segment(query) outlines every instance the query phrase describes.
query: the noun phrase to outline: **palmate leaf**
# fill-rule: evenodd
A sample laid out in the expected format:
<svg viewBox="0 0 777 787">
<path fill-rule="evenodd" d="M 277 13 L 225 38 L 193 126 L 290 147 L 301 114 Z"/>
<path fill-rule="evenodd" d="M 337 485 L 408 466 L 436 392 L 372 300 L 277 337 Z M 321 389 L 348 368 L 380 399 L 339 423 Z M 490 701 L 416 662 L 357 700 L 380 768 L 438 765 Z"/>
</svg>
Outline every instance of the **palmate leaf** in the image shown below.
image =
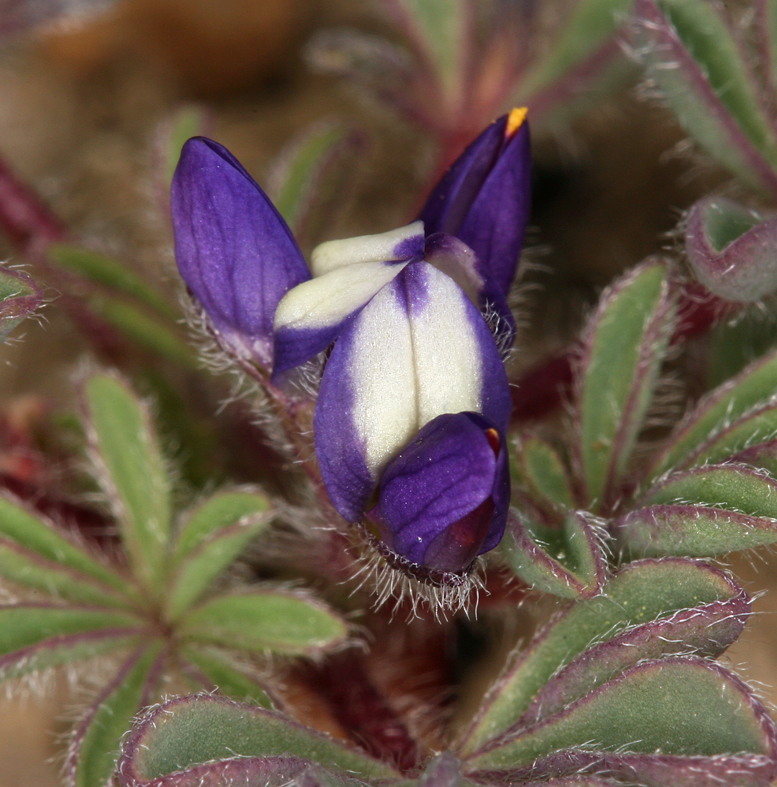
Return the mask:
<svg viewBox="0 0 777 787">
<path fill-rule="evenodd" d="M 630 626 L 637 626 L 674 615 L 684 610 L 705 608 L 722 602 L 724 616 L 741 613 L 741 589 L 720 571 L 706 564 L 684 559 L 667 559 L 656 561 L 641 561 L 624 566 L 605 586 L 600 596 L 572 605 L 543 629 L 491 690 L 462 744 L 462 751 L 468 756 L 514 726 L 529 708 L 535 697 L 556 671 L 570 663 L 574 658 L 597 642 L 608 641 L 621 634 Z M 726 610 L 726 603 L 733 605 Z"/>
<path fill-rule="evenodd" d="M 165 594 L 165 607 L 167 621 L 174 621 L 195 603 L 222 572 L 240 555 L 251 540 L 269 524 L 268 501 L 262 495 L 246 492 L 221 492 L 203 503 L 183 525 L 175 541 L 174 561 L 170 569 L 169 587 Z"/>
<path fill-rule="evenodd" d="M 325 767 L 345 770 L 361 779 L 391 779 L 400 776 L 390 766 L 274 712 L 209 696 L 175 699 L 149 712 L 126 740 L 119 760 L 118 773 L 122 785 L 135 787 L 180 772 L 180 777 L 164 781 L 168 785 L 229 784 L 243 779 L 242 783 L 266 783 L 267 767 L 285 766 L 299 772 L 300 760 L 309 765 L 311 760 Z"/>
<path fill-rule="evenodd" d="M 732 32 L 715 5 L 707 0 L 637 0 L 634 13 L 641 22 L 642 49 L 649 75 L 659 86 L 684 128 L 718 161 L 752 187 L 773 193 L 777 188 L 777 176 L 774 171 L 777 154 L 775 135 L 764 113 L 747 65 Z"/>
<path fill-rule="evenodd" d="M 579 440 L 578 451 L 588 498 L 596 508 L 602 506 L 615 493 L 626 468 L 650 403 L 673 323 L 675 305 L 667 267 L 663 262 L 651 262 L 641 266 L 621 279 L 604 298 L 588 329 L 581 361 L 578 398 Z"/>
<path fill-rule="evenodd" d="M 161 588 L 171 526 L 170 480 L 148 413 L 123 382 L 111 375 L 97 374 L 87 379 L 84 390 L 90 437 L 95 459 L 99 466 L 99 480 L 108 496 L 119 525 L 120 534 L 134 574 L 145 587 L 156 595 Z"/>
</svg>

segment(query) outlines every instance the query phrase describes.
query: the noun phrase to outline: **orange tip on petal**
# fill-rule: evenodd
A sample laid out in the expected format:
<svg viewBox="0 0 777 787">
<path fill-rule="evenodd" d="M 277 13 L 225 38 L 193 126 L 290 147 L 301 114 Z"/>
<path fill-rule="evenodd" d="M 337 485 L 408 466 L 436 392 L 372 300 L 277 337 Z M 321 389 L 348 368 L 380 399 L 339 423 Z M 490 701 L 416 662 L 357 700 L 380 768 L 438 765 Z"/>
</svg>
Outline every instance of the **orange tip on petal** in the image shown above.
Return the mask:
<svg viewBox="0 0 777 787">
<path fill-rule="evenodd" d="M 505 131 L 505 135 L 507 139 L 511 139 L 520 128 L 524 122 L 529 108 L 526 107 L 512 109 L 509 114 Z"/>
</svg>

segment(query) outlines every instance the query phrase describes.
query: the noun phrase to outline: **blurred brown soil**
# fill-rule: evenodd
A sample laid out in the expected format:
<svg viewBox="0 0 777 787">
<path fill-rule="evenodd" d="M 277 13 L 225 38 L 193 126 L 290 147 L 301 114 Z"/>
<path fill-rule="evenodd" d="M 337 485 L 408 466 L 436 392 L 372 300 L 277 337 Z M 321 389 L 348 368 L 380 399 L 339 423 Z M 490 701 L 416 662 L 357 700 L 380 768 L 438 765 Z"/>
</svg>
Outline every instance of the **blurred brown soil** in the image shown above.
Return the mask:
<svg viewBox="0 0 777 787">
<path fill-rule="evenodd" d="M 171 292 L 177 292 L 167 223 L 159 209 L 157 163 L 153 153 L 154 132 L 181 101 L 208 98 L 211 117 L 209 134 L 228 146 L 262 183 L 271 160 L 291 137 L 322 117 L 342 116 L 370 132 L 373 142 L 364 160 L 352 208 L 329 234 L 342 235 L 381 231 L 405 222 L 434 158 L 428 141 L 384 112 L 368 111 L 337 83 L 308 73 L 301 62 L 299 47 L 316 27 L 367 22 L 366 5 L 355 0 L 126 0 L 84 27 L 49 31 L 0 52 L 0 151 L 21 176 L 41 192 L 74 235 L 93 240 L 127 260 Z M 524 297 L 527 327 L 517 365 L 528 365 L 541 353 L 566 341 L 594 300 L 597 291 L 619 271 L 662 248 L 682 209 L 723 179 L 712 169 L 690 173 L 688 161 L 665 155 L 682 137 L 664 111 L 637 102 L 628 88 L 562 136 L 536 139 L 537 195 L 530 246 L 546 270 L 530 272 L 525 281 L 542 286 Z M 0 403 L 34 390 L 58 404 L 67 400 L 71 368 L 85 352 L 77 334 L 53 300 L 44 311 L 42 324 L 29 323 L 20 332 L 25 342 L 1 347 Z M 45 787 L 58 784 L 57 767 L 48 762 L 55 750 L 51 721 L 59 699 L 21 703 L 0 699 L 0 787 Z M 757 603 L 758 614 L 730 655 L 731 662 L 750 664 L 747 676 L 777 687 L 777 642 L 775 620 L 777 593 L 770 592 Z M 777 585 L 777 558 L 768 558 L 755 569 L 741 558 L 734 566 L 754 591 Z M 13 250 L 0 238 L 0 258 L 15 261 Z"/>
</svg>

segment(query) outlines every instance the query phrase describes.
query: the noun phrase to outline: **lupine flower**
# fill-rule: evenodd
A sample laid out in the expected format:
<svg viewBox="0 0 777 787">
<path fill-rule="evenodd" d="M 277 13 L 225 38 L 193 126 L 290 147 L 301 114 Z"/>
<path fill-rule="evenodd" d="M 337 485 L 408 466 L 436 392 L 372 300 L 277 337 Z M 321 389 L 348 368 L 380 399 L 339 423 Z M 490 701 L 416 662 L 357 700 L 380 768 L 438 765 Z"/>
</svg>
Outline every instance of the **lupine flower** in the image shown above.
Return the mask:
<svg viewBox="0 0 777 787">
<path fill-rule="evenodd" d="M 288 290 L 310 278 L 310 272 L 288 226 L 259 186 L 226 148 L 206 138 L 196 137 L 185 142 L 173 179 L 171 190 L 171 208 L 175 240 L 175 255 L 179 270 L 190 291 L 202 307 L 218 340 L 227 351 L 241 358 L 255 361 L 268 370 L 272 365 L 273 320 L 278 303 Z"/>
<path fill-rule="evenodd" d="M 283 298 L 275 317 L 275 376 L 325 350 L 376 293 L 402 271 L 404 265 L 424 259 L 454 279 L 487 316 L 498 321 L 494 331 L 501 346 L 512 342 L 516 325 L 506 300 L 514 276 L 530 208 L 530 151 L 526 109 L 515 109 L 489 126 L 461 155 L 435 187 L 421 212 L 419 220 L 403 228 L 386 233 L 323 243 L 312 253 L 311 268 L 314 278 Z"/>
<path fill-rule="evenodd" d="M 336 509 L 347 521 L 366 524 L 392 557 L 409 565 L 438 572 L 464 572 L 476 556 L 494 548 L 503 535 L 509 495 L 509 478 L 504 441 L 511 406 L 507 378 L 491 326 L 502 344 L 513 339 L 514 322 L 506 300 L 517 262 L 529 208 L 529 141 L 524 110 L 516 110 L 492 124 L 465 152 L 435 188 L 418 221 L 392 232 L 320 244 L 311 257 L 312 280 L 287 226 L 252 179 L 224 147 L 200 138 L 188 142 L 175 176 L 172 201 L 178 265 L 190 290 L 203 307 L 221 341 L 231 352 L 273 366 L 273 381 L 335 344 L 323 373 L 314 422 L 316 450 L 325 486 Z"/>
</svg>

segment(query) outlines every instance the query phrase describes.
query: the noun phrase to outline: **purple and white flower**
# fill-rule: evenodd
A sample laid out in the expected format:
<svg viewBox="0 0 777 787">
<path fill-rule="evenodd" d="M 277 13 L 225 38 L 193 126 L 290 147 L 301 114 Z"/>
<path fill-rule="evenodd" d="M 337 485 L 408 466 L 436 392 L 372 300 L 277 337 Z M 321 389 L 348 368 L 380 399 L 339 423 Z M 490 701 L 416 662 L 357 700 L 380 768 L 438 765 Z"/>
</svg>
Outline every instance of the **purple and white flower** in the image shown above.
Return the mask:
<svg viewBox="0 0 777 787">
<path fill-rule="evenodd" d="M 515 325 L 506 298 L 515 270 L 529 210 L 530 160 L 525 110 L 515 110 L 486 129 L 457 160 L 432 193 L 417 222 L 392 232 L 324 243 L 312 252 L 311 276 L 284 221 L 240 164 L 223 147 L 201 138 L 188 141 L 175 176 L 172 201 L 178 266 L 193 295 L 201 303 L 224 347 L 273 369 L 273 381 L 330 347 L 314 416 L 315 445 L 323 480 L 335 509 L 349 522 L 366 524 L 391 554 L 410 565 L 437 572 L 463 573 L 477 556 L 493 548 L 503 536 L 510 486 L 504 439 L 511 406 L 506 374 L 493 326 L 502 345 L 512 340 Z"/>
</svg>

